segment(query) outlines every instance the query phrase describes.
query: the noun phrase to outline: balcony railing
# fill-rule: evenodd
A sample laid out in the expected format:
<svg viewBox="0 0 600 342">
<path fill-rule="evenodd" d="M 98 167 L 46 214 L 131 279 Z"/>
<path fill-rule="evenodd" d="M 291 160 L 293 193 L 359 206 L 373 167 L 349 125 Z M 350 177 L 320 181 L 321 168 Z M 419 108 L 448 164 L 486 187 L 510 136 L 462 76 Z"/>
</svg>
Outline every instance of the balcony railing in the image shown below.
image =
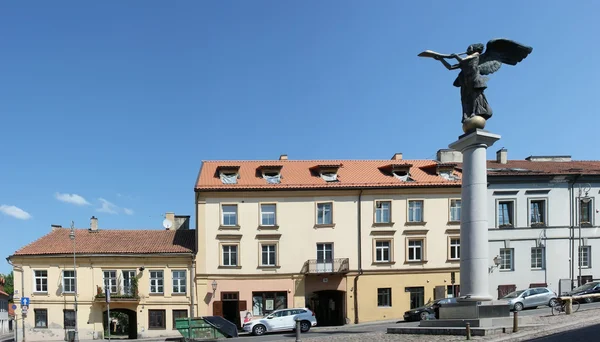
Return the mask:
<svg viewBox="0 0 600 342">
<path fill-rule="evenodd" d="M 110 293 L 110 302 L 139 302 L 140 300 L 138 293 L 137 287 L 137 283 L 131 286 L 125 286 L 122 290 L 121 287 L 117 287 L 117 293 Z M 95 301 L 106 301 L 106 294 L 107 293 L 103 292 L 103 287 L 97 286 L 97 293 L 95 297 Z"/>
<path fill-rule="evenodd" d="M 305 264 L 303 269 L 304 273 L 309 274 L 338 274 L 347 273 L 349 270 L 349 258 L 336 258 L 329 260 L 322 260 L 314 259 L 308 260 Z"/>
</svg>

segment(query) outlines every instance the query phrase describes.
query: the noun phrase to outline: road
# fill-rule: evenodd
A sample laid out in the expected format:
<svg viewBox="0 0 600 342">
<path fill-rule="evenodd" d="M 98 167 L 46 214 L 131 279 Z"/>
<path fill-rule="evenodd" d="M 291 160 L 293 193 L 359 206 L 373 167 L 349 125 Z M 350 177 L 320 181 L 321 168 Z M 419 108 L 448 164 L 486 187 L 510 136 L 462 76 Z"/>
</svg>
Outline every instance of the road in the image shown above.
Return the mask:
<svg viewBox="0 0 600 342">
<path fill-rule="evenodd" d="M 396 324 L 403 326 L 418 326 L 420 322 L 408 322 L 400 321 L 396 323 L 369 323 L 354 325 L 348 325 L 340 327 L 317 327 L 313 328 L 307 333 L 301 335 L 312 338 L 319 337 L 326 337 L 335 335 L 354 334 L 377 332 L 386 332 L 388 327 L 392 327 Z M 240 338 L 229 340 L 232 341 L 270 341 L 295 340 L 295 336 L 293 332 L 285 332 L 281 333 L 273 333 L 258 337 L 245 334 L 241 334 Z M 544 316 L 551 315 L 551 309 L 548 307 L 542 307 L 537 309 L 530 309 L 524 310 L 519 313 L 520 316 Z M 579 311 L 583 311 L 587 310 L 600 308 L 600 302 L 588 304 L 582 304 Z M 600 335 L 600 327 L 597 327 L 596 333 Z M 574 342 L 580 340 L 572 340 L 569 334 L 569 342 Z M 541 340 L 539 341 L 561 341 L 560 340 Z M 589 337 L 586 341 L 590 341 Z"/>
<path fill-rule="evenodd" d="M 543 342 L 561 342 L 565 341 L 574 342 L 584 342 L 594 341 L 600 334 L 600 325 L 595 325 L 587 327 L 578 329 L 556 334 L 536 339 L 530 341 Z"/>
</svg>

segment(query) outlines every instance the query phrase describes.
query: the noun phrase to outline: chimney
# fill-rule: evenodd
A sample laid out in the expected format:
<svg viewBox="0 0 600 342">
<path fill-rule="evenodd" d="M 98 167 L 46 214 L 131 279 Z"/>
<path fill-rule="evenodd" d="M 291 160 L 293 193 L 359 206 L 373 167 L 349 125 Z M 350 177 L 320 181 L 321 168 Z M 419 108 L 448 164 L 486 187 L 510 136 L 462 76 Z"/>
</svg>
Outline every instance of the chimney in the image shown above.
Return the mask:
<svg viewBox="0 0 600 342">
<path fill-rule="evenodd" d="M 496 152 L 496 162 L 502 164 L 507 164 L 507 149 L 503 148 Z"/>
<path fill-rule="evenodd" d="M 176 215 L 175 217 L 175 221 L 173 226 L 175 230 L 189 230 L 189 226 L 190 216 L 188 215 Z"/>
<path fill-rule="evenodd" d="M 288 160 L 288 155 L 286 154 L 282 154 L 281 156 L 280 154 L 279 160 Z"/>
<path fill-rule="evenodd" d="M 53 231 L 57 229 L 61 229 L 63 227 L 60 225 L 52 224 L 51 227 L 51 231 Z"/>
<path fill-rule="evenodd" d="M 437 161 L 443 163 L 462 163 L 463 159 L 461 158 L 463 157 L 461 152 L 459 151 L 454 150 L 450 149 L 441 149 L 437 151 Z"/>
<path fill-rule="evenodd" d="M 391 159 L 392 160 L 402 160 L 403 156 L 403 154 L 401 153 L 395 153 Z"/>
<path fill-rule="evenodd" d="M 90 220 L 90 231 L 98 231 L 98 219 L 94 216 L 92 216 Z"/>
<path fill-rule="evenodd" d="M 174 230 L 176 229 L 175 224 L 175 216 L 174 212 L 167 212 L 165 215 L 165 219 L 170 221 L 171 223 L 171 227 L 165 229 L 170 230 Z"/>
</svg>

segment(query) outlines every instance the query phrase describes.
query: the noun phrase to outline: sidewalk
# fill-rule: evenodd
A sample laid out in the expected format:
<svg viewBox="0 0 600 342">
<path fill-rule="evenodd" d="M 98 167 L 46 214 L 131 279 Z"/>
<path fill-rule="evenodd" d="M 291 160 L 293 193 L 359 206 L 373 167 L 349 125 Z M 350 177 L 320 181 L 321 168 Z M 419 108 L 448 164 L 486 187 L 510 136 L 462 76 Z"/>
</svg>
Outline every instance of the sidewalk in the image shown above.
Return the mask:
<svg viewBox="0 0 600 342">
<path fill-rule="evenodd" d="M 11 333 L 7 334 L 1 334 L 0 337 L 0 342 L 9 341 L 15 340 L 14 339 L 14 333 Z"/>
</svg>

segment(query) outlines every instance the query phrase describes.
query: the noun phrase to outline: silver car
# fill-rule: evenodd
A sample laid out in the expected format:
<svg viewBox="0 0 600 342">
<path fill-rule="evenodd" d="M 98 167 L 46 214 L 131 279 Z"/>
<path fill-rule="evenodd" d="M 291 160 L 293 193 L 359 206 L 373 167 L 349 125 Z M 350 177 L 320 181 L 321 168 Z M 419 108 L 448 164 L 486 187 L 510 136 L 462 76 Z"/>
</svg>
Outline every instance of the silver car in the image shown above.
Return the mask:
<svg viewBox="0 0 600 342">
<path fill-rule="evenodd" d="M 520 311 L 525 308 L 534 308 L 540 306 L 548 306 L 552 307 L 558 303 L 556 294 L 551 289 L 539 287 L 541 288 L 532 288 L 525 290 L 520 290 L 510 293 L 502 298 L 503 299 L 508 301 L 510 305 L 510 309 L 516 311 Z"/>
</svg>

